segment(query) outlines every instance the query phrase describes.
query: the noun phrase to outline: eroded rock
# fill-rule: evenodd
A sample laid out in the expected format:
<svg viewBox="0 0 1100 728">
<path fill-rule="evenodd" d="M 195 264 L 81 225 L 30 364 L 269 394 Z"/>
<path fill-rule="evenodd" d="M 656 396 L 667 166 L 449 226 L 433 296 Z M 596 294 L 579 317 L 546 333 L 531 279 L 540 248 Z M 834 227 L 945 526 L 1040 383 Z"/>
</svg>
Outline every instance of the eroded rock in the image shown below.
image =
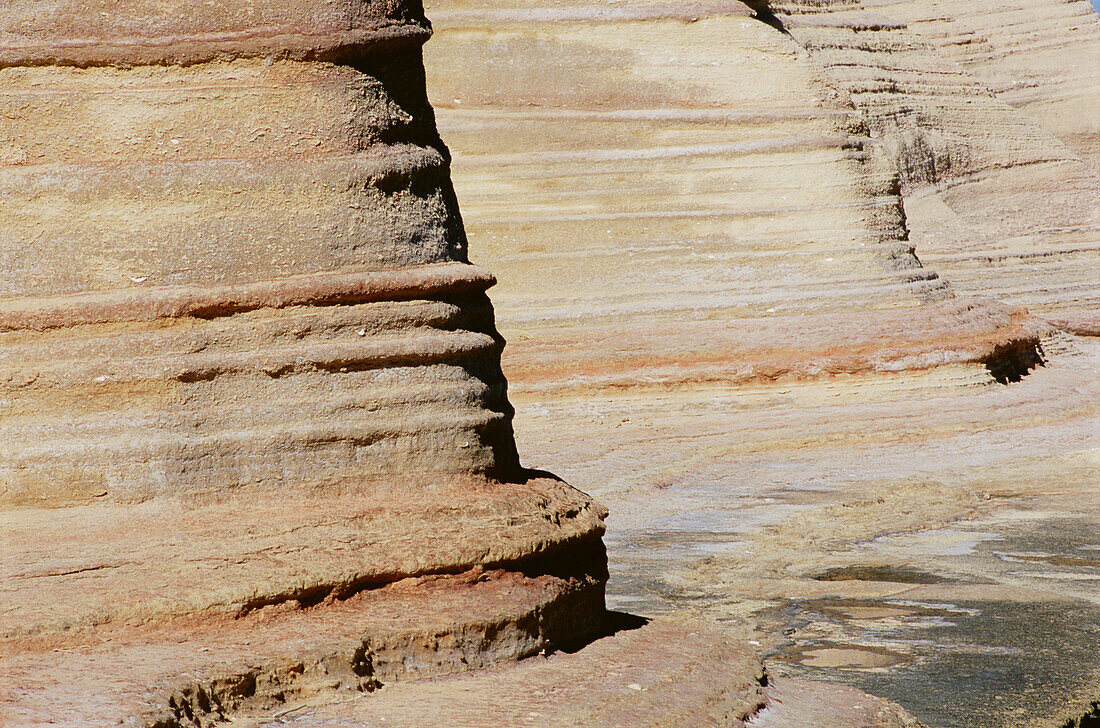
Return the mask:
<svg viewBox="0 0 1100 728">
<path fill-rule="evenodd" d="M 590 639 L 603 631 L 603 508 L 552 476 L 521 470 L 488 289 L 494 277 L 467 261 L 466 240 L 449 177 L 449 159 L 426 98 L 420 47 L 431 31 L 416 2 L 217 2 L 14 2 L 0 17 L 0 192 L 5 216 L 0 237 L 0 530 L 4 548 L 0 635 L 0 697 L 5 725 L 201 725 L 327 690 L 368 691 L 392 679 L 488 664 Z"/>
</svg>

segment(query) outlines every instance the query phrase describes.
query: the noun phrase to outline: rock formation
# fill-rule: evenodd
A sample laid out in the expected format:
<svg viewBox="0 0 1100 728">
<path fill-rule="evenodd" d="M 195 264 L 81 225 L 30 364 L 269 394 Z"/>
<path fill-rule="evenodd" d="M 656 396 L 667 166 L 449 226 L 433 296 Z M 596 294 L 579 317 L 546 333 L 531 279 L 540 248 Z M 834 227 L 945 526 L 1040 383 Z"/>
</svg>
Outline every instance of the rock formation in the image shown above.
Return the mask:
<svg viewBox="0 0 1100 728">
<path fill-rule="evenodd" d="M 425 97 L 419 50 L 429 31 L 417 3 L 376 0 L 149 2 L 11 2 L 0 19 L 0 256 L 0 429 L 0 723 L 204 725 L 233 717 L 254 726 L 698 726 L 914 728 L 916 717 L 939 728 L 1052 728 L 1084 715 L 1100 693 L 1096 540 L 1100 349 L 1096 334 L 1100 24 L 1083 0 L 752 0 L 632 1 L 428 0 L 436 38 L 426 46 L 427 86 L 452 163 Z M 519 466 L 511 426 L 525 463 L 550 468 L 611 506 L 609 604 L 654 620 L 608 617 L 609 636 L 573 653 L 552 648 L 599 633 L 603 591 L 602 509 L 573 489 Z M 488 307 L 489 274 L 467 262 L 467 250 L 502 279 Z"/>
<path fill-rule="evenodd" d="M 520 469 L 491 307 L 485 293 L 494 278 L 467 261 L 466 240 L 449 178 L 449 161 L 425 95 L 421 48 L 430 31 L 417 3 L 371 1 L 65 2 L 15 1 L 0 16 L 0 349 L 0 536 L 4 590 L 0 610 L 0 703 L 5 725 L 199 724 L 325 686 L 367 690 L 389 675 L 420 674 L 523 656 L 560 644 L 583 642 L 603 630 L 602 508 L 554 478 Z"/>
<path fill-rule="evenodd" d="M 1028 0 L 1011 3 L 938 1 L 927 3 L 887 0 L 817 2 L 767 2 L 767 7 L 835 86 L 845 92 L 898 166 L 901 184 L 907 196 L 910 238 L 925 262 L 947 277 L 957 292 L 981 295 L 1023 306 L 1066 329 L 1087 334 L 1097 331 L 1096 248 L 1091 231 L 1100 221 L 1097 133 L 1096 68 L 1100 60 L 1097 15 L 1085 0 L 1056 3 Z"/>
<path fill-rule="evenodd" d="M 740 2 L 630 4 L 630 9 L 581 11 L 501 2 L 476 7 L 440 2 L 432 8 L 440 34 L 429 52 L 445 135 L 462 153 L 454 172 L 462 185 L 467 228 L 503 278 L 524 283 L 497 293 L 512 333 L 525 343 L 506 354 L 509 375 L 522 391 L 620 390 L 636 386 L 767 382 L 783 376 L 848 375 L 922 369 L 939 364 L 986 362 L 1001 367 L 1007 352 L 1023 352 L 1037 344 L 1043 327 L 1012 305 L 960 294 L 917 257 L 901 200 L 907 185 L 872 119 L 831 87 L 788 36 L 770 31 Z M 475 51 L 494 78 L 465 72 Z M 666 55 L 636 50 L 647 43 L 659 43 Z M 551 275 L 529 275 L 533 260 Z M 535 81 L 540 64 L 557 70 Z"/>
<path fill-rule="evenodd" d="M 426 5 L 437 32 L 426 50 L 430 99 L 454 156 L 453 175 L 474 257 L 501 278 L 494 295 L 498 326 L 513 345 L 504 352 L 519 448 L 528 462 L 552 468 L 611 508 L 609 606 L 647 615 L 688 612 L 739 630 L 765 658 L 772 689 L 789 675 L 851 685 L 899 702 L 925 723 L 942 728 L 1057 728 L 1086 713 L 1100 691 L 1095 665 L 1098 592 L 1100 342 L 1092 335 L 1100 291 L 1100 169 L 1100 19 L 1085 1 L 883 0 L 737 3 L 728 1 L 558 3 L 551 0 L 433 0 Z M 809 712 L 787 720 L 792 726 L 840 725 L 836 712 Z M 782 725 L 788 700 L 753 725 Z"/>
</svg>

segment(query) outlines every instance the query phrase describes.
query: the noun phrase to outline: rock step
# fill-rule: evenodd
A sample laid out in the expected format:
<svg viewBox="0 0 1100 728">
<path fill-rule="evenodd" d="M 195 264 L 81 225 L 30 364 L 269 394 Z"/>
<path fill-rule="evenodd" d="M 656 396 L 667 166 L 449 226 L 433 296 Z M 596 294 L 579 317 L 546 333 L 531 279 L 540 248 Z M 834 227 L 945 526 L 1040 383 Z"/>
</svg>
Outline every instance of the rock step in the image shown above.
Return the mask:
<svg viewBox="0 0 1100 728">
<path fill-rule="evenodd" d="M 262 711 L 277 711 L 289 703 L 326 697 L 343 699 L 396 681 L 483 667 L 591 639 L 604 631 L 602 584 L 582 577 L 526 576 L 517 572 L 476 570 L 467 574 L 410 579 L 309 608 L 293 601 L 257 610 L 244 617 L 184 618 L 131 626 L 100 626 L 90 640 L 86 635 L 56 635 L 5 643 L 0 654 L 0 688 L 4 725 L 10 728 L 50 725 L 75 728 L 118 727 L 201 728 Z"/>
<path fill-rule="evenodd" d="M 243 615 L 266 605 L 344 596 L 410 577 L 461 572 L 478 566 L 559 573 L 575 568 L 597 575 L 604 572 L 602 507 L 558 480 L 532 478 L 518 485 L 449 476 L 399 479 L 389 474 L 372 481 L 350 476 L 342 483 L 299 493 L 282 487 L 242 489 L 215 497 L 153 500 L 142 503 L 98 503 L 57 509 L 23 508 L 0 511 L 0 542 L 20 545 L 19 558 L 5 559 L 0 569 L 5 589 L 0 599 L 0 641 L 40 637 L 106 625 L 137 624 L 183 616 Z"/>
</svg>

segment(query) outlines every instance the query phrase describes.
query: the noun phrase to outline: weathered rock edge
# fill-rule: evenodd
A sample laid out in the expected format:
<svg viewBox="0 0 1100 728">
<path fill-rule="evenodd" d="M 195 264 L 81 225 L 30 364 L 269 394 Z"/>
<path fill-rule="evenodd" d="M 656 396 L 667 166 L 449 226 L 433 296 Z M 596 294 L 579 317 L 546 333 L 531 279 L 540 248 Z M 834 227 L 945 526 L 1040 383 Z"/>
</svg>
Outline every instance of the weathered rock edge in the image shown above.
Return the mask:
<svg viewBox="0 0 1100 728">
<path fill-rule="evenodd" d="M 35 725 L 51 721 L 83 726 L 201 727 L 260 711 L 272 711 L 289 702 L 373 691 L 384 684 L 413 677 L 435 676 L 520 659 L 540 652 L 579 646 L 604 633 L 603 586 L 606 579 L 606 560 L 600 539 L 593 539 L 550 557 L 535 558 L 509 569 L 474 569 L 461 574 L 425 576 L 327 599 L 318 604 L 286 603 L 238 617 L 186 617 L 145 625 L 104 626 L 91 641 L 80 635 L 62 635 L 8 642 L 0 656 L 0 689 L 10 694 L 3 707 L 10 726 Z M 32 670 L 36 679 L 14 691 L 8 680 Z"/>
<path fill-rule="evenodd" d="M 955 298 L 910 310 L 746 319 L 743 326 L 728 326 L 717 335 L 694 321 L 652 326 L 644 333 L 647 340 L 657 341 L 698 331 L 693 339 L 706 342 L 704 349 L 685 359 L 680 351 L 627 357 L 620 354 L 612 360 L 578 347 L 575 342 L 552 331 L 541 340 L 527 342 L 523 358 L 509 366 L 515 387 L 525 391 L 569 390 L 578 391 L 718 382 L 739 384 L 860 374 L 927 370 L 946 365 L 970 364 L 983 366 L 1001 383 L 1018 380 L 1043 361 L 1042 341 L 1055 330 L 1051 323 L 1031 315 L 1026 309 L 983 298 Z M 595 338 L 611 335 L 609 330 L 589 326 L 588 332 Z"/>
<path fill-rule="evenodd" d="M 324 0 L 318 3 L 299 0 L 248 2 L 240 0 L 219 3 L 217 7 L 193 0 L 158 6 L 153 3 L 129 3 L 125 13 L 118 13 L 116 3 L 105 0 L 54 3 L 50 13 L 34 0 L 14 0 L 7 5 L 0 23 L 0 67 L 53 65 L 85 67 L 112 66 L 125 68 L 141 65 L 188 65 L 233 58 L 263 57 L 284 60 L 336 60 L 347 54 L 376 53 L 421 46 L 432 31 L 418 3 L 396 3 L 383 0 Z"/>
<path fill-rule="evenodd" d="M 461 573 L 472 568 L 553 571 L 563 555 L 596 549 L 604 532 L 605 509 L 575 489 L 555 479 L 532 477 L 523 483 L 481 483 L 447 478 L 436 484 L 405 484 L 386 478 L 374 483 L 357 483 L 343 492 L 288 493 L 246 492 L 211 501 L 206 497 L 177 500 L 162 498 L 139 504 L 100 503 L 56 509 L 25 508 L 0 511 L 0 539 L 21 545 L 20 557 L 0 566 L 0 578 L 7 587 L 0 608 L 0 644 L 55 634 L 77 634 L 115 625 L 138 625 L 184 617 L 243 617 L 268 607 L 291 603 L 311 605 L 349 596 L 409 578 Z"/>
<path fill-rule="evenodd" d="M 208 287 L 176 286 L 88 293 L 78 295 L 0 300 L 0 331 L 28 330 L 39 331 L 88 324 L 134 322 L 190 317 L 209 319 L 266 308 L 281 309 L 296 306 L 351 305 L 370 302 L 412 300 L 444 294 L 460 295 L 485 292 L 497 282 L 491 273 L 479 267 L 455 262 L 388 271 L 337 272 Z"/>
<path fill-rule="evenodd" d="M 545 556 L 529 564 L 516 564 L 517 571 L 477 570 L 454 576 L 421 577 L 416 587 L 428 597 L 441 588 L 466 588 L 479 582 L 496 581 L 521 589 L 537 584 L 543 588 L 538 598 L 511 602 L 506 613 L 492 618 L 477 614 L 444 626 L 428 626 L 403 632 L 397 629 L 348 637 L 327 635 L 327 645 L 305 654 L 265 661 L 238 671 L 214 668 L 201 678 L 180 680 L 163 690 L 157 700 L 160 705 L 139 718 L 149 728 L 200 728 L 244 715 L 271 711 L 291 701 L 307 699 L 325 692 L 366 693 L 398 681 L 451 674 L 517 660 L 559 649 L 577 648 L 602 635 L 607 630 L 603 612 L 606 559 L 598 538 L 550 558 Z"/>
</svg>

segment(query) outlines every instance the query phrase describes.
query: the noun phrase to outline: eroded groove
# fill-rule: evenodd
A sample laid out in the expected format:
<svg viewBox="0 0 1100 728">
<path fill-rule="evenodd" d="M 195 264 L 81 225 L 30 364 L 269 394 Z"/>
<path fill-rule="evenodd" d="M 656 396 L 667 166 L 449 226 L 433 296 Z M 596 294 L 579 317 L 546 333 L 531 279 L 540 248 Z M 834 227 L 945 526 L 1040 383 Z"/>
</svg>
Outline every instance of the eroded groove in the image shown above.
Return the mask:
<svg viewBox="0 0 1100 728">
<path fill-rule="evenodd" d="M 603 583 L 608 578 L 606 550 L 602 541 L 603 530 L 584 533 L 572 541 L 566 541 L 520 559 L 486 560 L 472 572 L 502 571 L 518 574 L 530 579 L 546 576 L 567 580 L 579 578 L 592 578 Z M 295 589 L 242 603 L 235 616 L 240 619 L 263 608 L 291 604 L 297 609 L 310 608 L 338 601 L 346 601 L 365 592 L 377 590 L 404 579 L 451 576 L 471 572 L 465 566 L 443 569 L 387 574 L 373 574 L 369 577 L 345 582 L 314 585 L 304 589 Z M 564 513 L 553 514 L 555 518 L 574 518 L 580 514 L 580 510 L 571 510 Z"/>
<path fill-rule="evenodd" d="M 236 33 L 201 33 L 163 38 L 100 39 L 62 43 L 52 41 L 0 47 L 0 68 L 47 66 L 86 68 L 131 68 L 137 66 L 190 66 L 204 63 L 242 58 L 269 58 L 277 60 L 323 61 L 348 64 L 361 57 L 391 53 L 422 46 L 431 36 L 431 28 L 419 24 L 397 23 L 370 29 L 355 29 L 342 32 L 312 33 L 302 30 L 271 34 L 259 29 L 242 30 Z"/>
<path fill-rule="evenodd" d="M 555 583 L 554 596 L 506 618 L 452 625 L 443 632 L 368 634 L 355 641 L 272 663 L 256 665 L 240 671 L 202 676 L 165 689 L 157 707 L 143 719 L 149 728 L 204 728 L 324 695 L 367 693 L 404 678 L 438 675 L 529 657 L 537 653 L 561 649 L 574 650 L 599 637 L 622 628 L 621 620 L 609 619 L 603 609 L 603 589 L 607 577 L 606 554 L 598 536 L 553 553 L 544 553 L 501 569 L 480 569 L 455 575 L 426 575 L 419 578 L 431 580 L 452 579 L 482 581 L 517 579 Z M 350 600 L 369 591 L 381 592 L 386 585 L 366 583 L 337 587 L 322 596 L 323 589 L 286 597 L 299 609 L 323 609 L 329 602 Z"/>
<path fill-rule="evenodd" d="M 38 331 L 90 324 L 146 321 L 188 317 L 212 319 L 265 308 L 277 309 L 305 305 L 345 305 L 371 302 L 411 300 L 442 295 L 452 296 L 466 292 L 483 292 L 495 284 L 495 278 L 482 268 L 464 263 L 442 263 L 434 265 L 396 270 L 347 273 L 327 273 L 265 281 L 204 287 L 188 286 L 120 290 L 107 293 L 91 293 L 0 302 L 0 331 L 30 330 Z"/>
</svg>

